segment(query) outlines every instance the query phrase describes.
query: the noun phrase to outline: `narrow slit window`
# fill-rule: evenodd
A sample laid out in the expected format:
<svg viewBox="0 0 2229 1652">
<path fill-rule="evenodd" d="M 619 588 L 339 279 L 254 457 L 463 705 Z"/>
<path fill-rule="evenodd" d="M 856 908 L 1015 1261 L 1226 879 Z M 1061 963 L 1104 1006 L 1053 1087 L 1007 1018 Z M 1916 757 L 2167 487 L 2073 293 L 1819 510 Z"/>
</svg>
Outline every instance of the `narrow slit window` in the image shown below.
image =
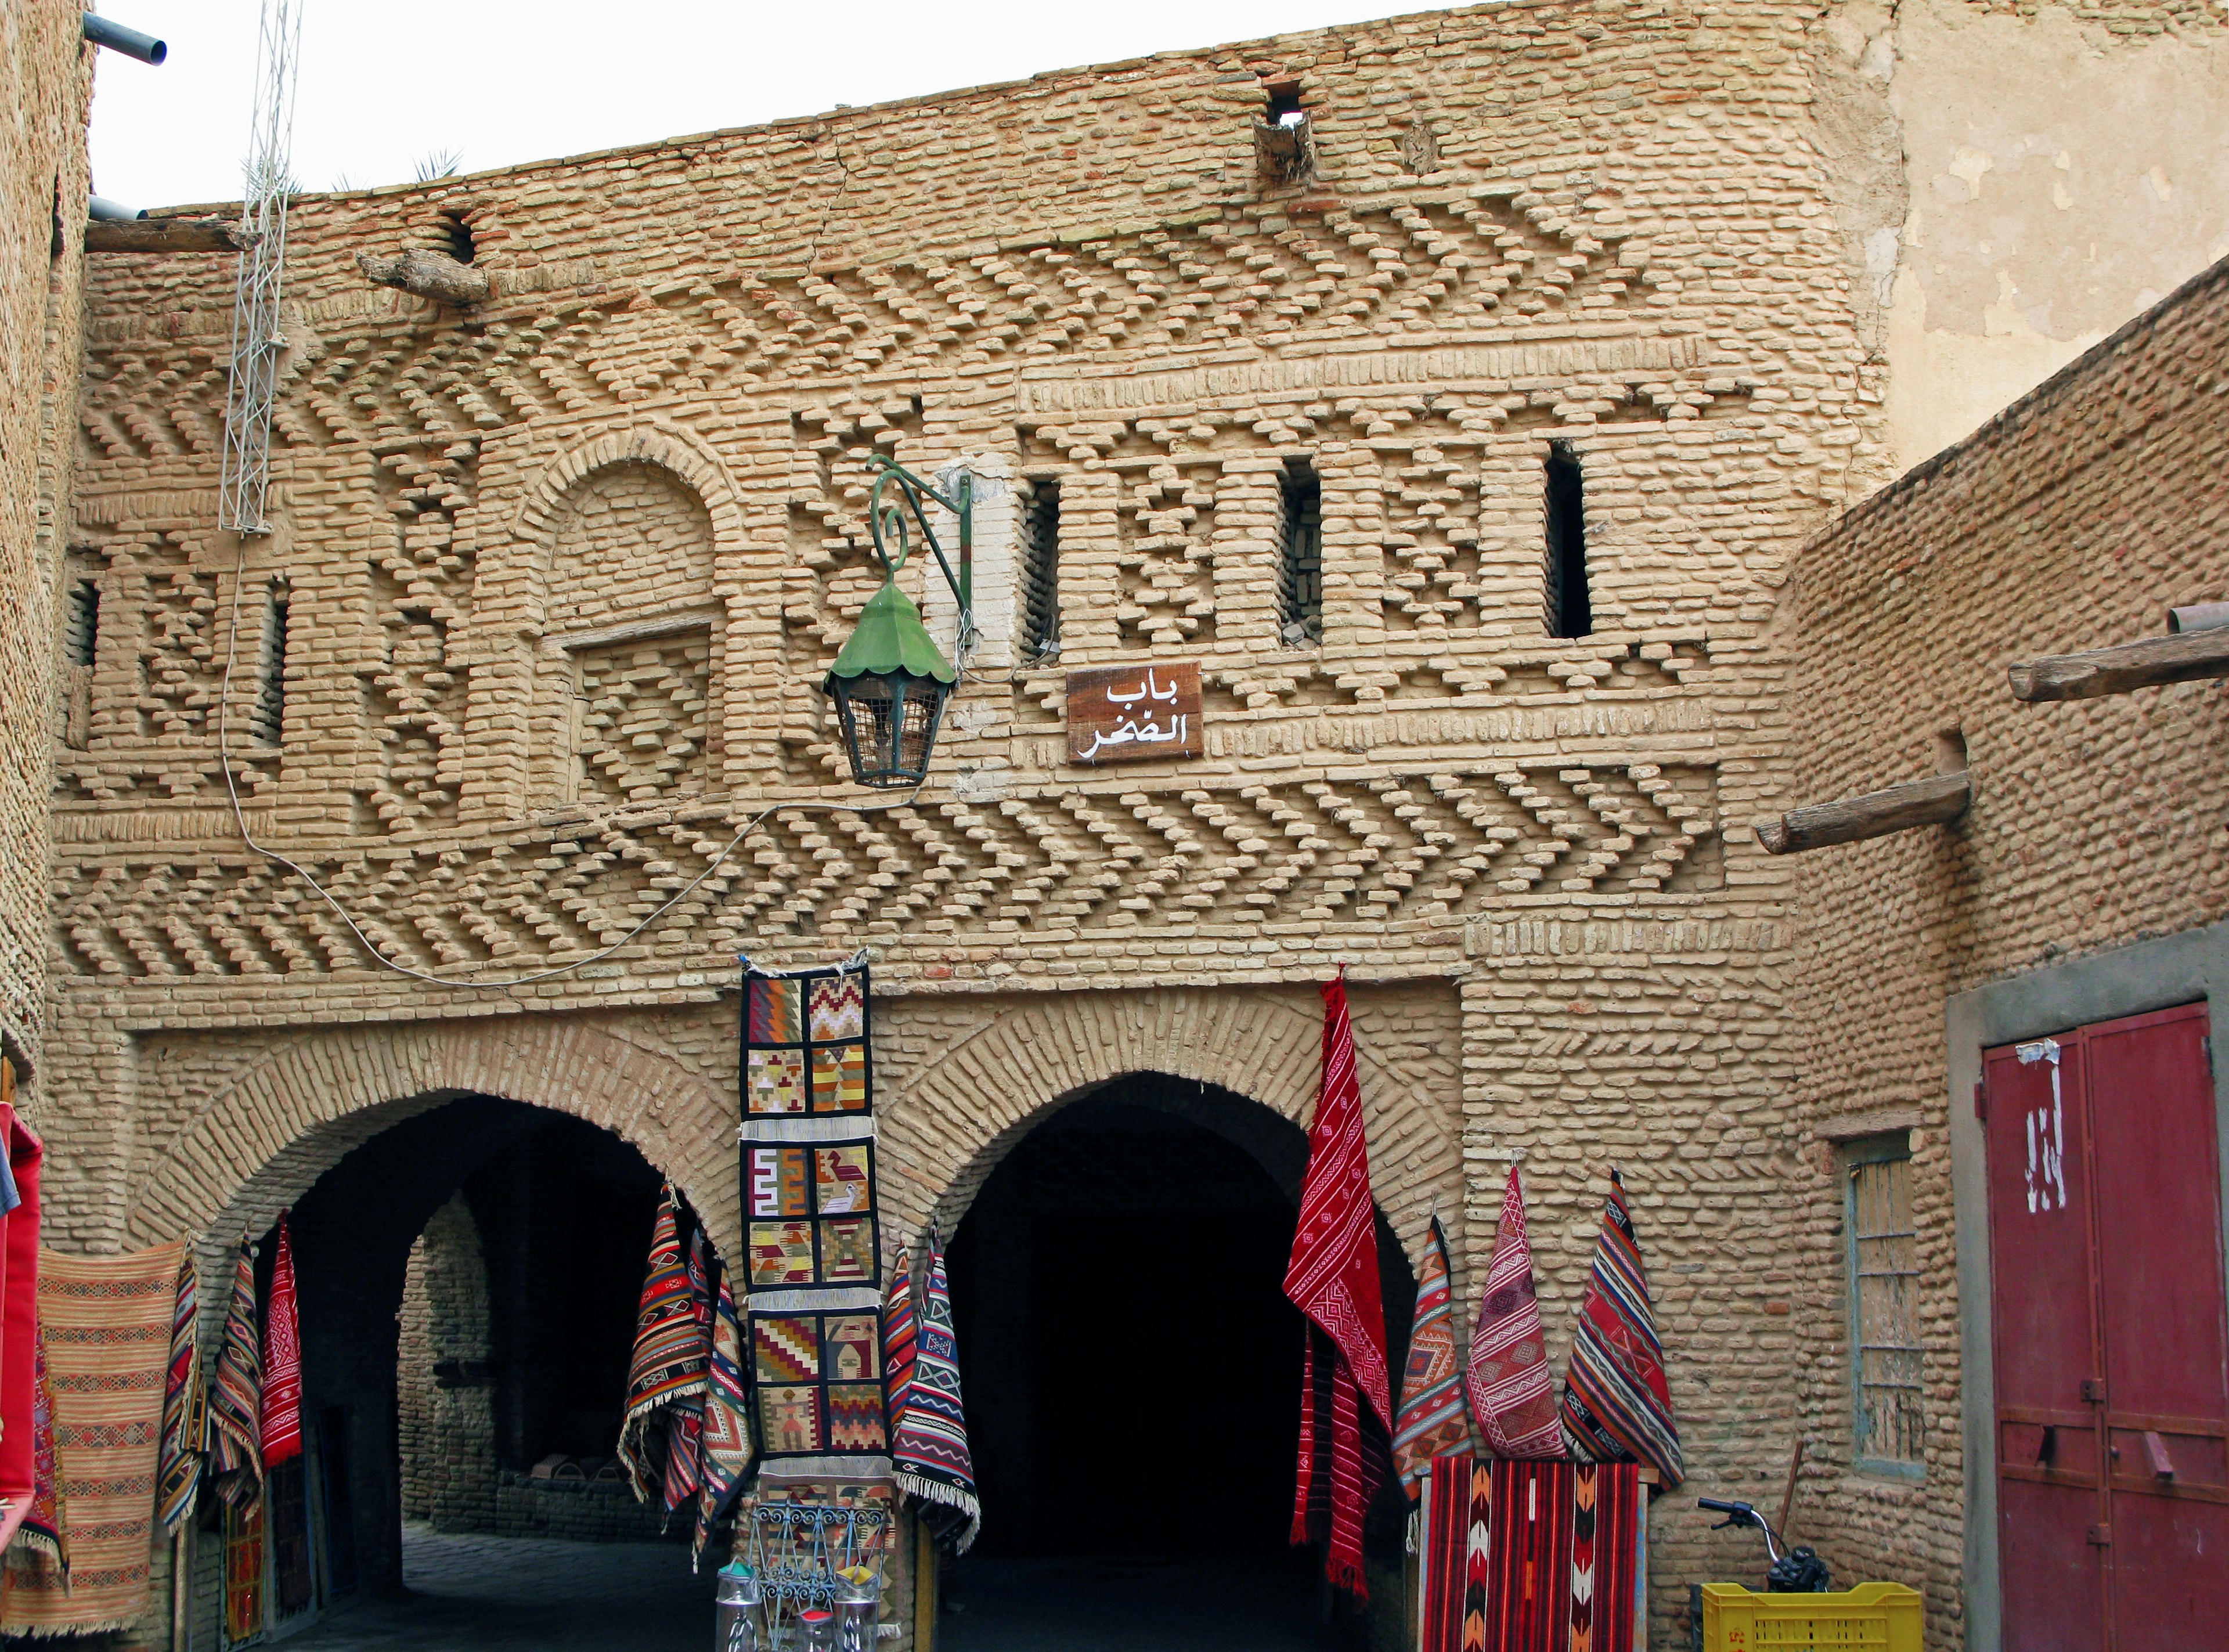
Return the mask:
<svg viewBox="0 0 2229 1652">
<path fill-rule="evenodd" d="M 255 697 L 249 719 L 249 731 L 253 738 L 267 745 L 277 745 L 282 741 L 285 708 L 285 672 L 287 638 L 288 602 L 282 595 L 273 595 L 267 609 L 258 657 Z"/>
<path fill-rule="evenodd" d="M 1588 575 L 1583 477 L 1580 459 L 1568 442 L 1552 442 L 1545 466 L 1546 572 L 1546 617 L 1549 633 L 1560 638 L 1588 635 L 1593 627 Z"/>
<path fill-rule="evenodd" d="M 1060 485 L 1057 479 L 1041 478 L 1029 480 L 1021 511 L 1019 609 L 1021 654 L 1025 661 L 1050 658 L 1059 652 L 1058 560 L 1059 556 Z"/>
<path fill-rule="evenodd" d="M 98 586 L 90 581 L 78 581 L 71 586 L 66 619 L 65 647 L 67 665 L 91 669 L 97 659 L 100 594 Z"/>
<path fill-rule="evenodd" d="M 1847 1145 L 1842 1153 L 1847 1178 L 1847 1265 L 1849 1273 L 1854 1450 L 1859 1469 L 1904 1476 L 1916 1473 L 1923 1459 L 1922 1374 L 1916 1226 L 1912 1212 L 1909 1135 L 1898 1131 Z"/>
<path fill-rule="evenodd" d="M 1312 463 L 1304 459 L 1288 460 L 1282 478 L 1278 593 L 1282 640 L 1289 645 L 1300 646 L 1320 641 L 1322 630 L 1321 489 Z"/>
</svg>

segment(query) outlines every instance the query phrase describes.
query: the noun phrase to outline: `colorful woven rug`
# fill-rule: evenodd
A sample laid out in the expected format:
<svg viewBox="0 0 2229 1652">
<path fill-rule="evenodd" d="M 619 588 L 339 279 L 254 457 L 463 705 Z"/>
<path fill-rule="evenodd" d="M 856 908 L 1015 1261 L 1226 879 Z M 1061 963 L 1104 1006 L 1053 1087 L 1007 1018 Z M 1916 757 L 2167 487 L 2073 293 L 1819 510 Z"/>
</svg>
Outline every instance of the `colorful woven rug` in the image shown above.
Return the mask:
<svg viewBox="0 0 2229 1652">
<path fill-rule="evenodd" d="M 897 1484 L 915 1501 L 916 1514 L 957 1553 L 965 1553 L 975 1540 L 981 1517 L 965 1417 L 956 1342 L 941 1244 L 931 1229 L 918 1311 L 918 1335 L 902 1414 L 897 1422 L 892 1455 Z"/>
<path fill-rule="evenodd" d="M 70 1561 L 67 1593 L 59 1572 L 10 1577 L 0 1623 L 7 1630 L 42 1635 L 121 1628 L 140 1617 L 149 1600 L 157 1465 L 165 1367 L 183 1245 L 173 1244 L 129 1255 L 87 1257 L 46 1251 L 40 1257 L 39 1305 L 53 1396 L 60 1501 Z"/>
<path fill-rule="evenodd" d="M 697 1346 L 703 1349 L 705 1379 L 703 1388 L 678 1400 L 665 1411 L 666 1455 L 662 1494 L 663 1511 L 669 1518 L 685 1504 L 694 1504 L 702 1483 L 702 1448 L 705 1402 L 710 1392 L 715 1312 L 710 1285 L 712 1264 L 709 1238 L 700 1225 L 691 1235 L 686 1246 L 686 1272 Z"/>
<path fill-rule="evenodd" d="M 893 1437 L 897 1433 L 917 1353 L 917 1324 L 913 1269 L 909 1248 L 901 1241 L 894 1263 L 883 1310 L 883 1351 L 887 1414 Z"/>
<path fill-rule="evenodd" d="M 1501 1214 L 1473 1336 L 1468 1379 L 1473 1408 L 1487 1448 L 1498 1456 L 1551 1461 L 1565 1456 L 1565 1444 L 1558 1421 L 1544 1327 L 1538 1308 L 1519 1175 L 1513 1165 L 1508 1174 Z"/>
<path fill-rule="evenodd" d="M 1321 988 L 1324 1006 L 1321 1083 L 1293 1247 L 1284 1284 L 1285 1294 L 1330 1340 L 1327 1408 L 1316 1374 L 1316 1338 L 1311 1331 L 1302 1388 L 1301 1437 L 1291 1541 L 1313 1541 L 1319 1437 L 1328 1432 L 1330 1488 L 1325 1567 L 1333 1585 L 1366 1597 L 1361 1528 L 1370 1492 L 1363 1459 L 1357 1394 L 1366 1398 L 1388 1430 L 1393 1421 L 1366 1145 L 1355 1073 L 1355 1057 L 1343 973 Z"/>
<path fill-rule="evenodd" d="M 17 1528 L 8 1555 L 10 1564 L 29 1572 L 54 1574 L 49 1580 L 67 1591 L 69 1565 L 66 1508 L 63 1502 L 55 1439 L 55 1419 L 51 1376 L 42 1340 L 36 1357 L 32 1423 L 35 1484 L 28 1510 Z"/>
<path fill-rule="evenodd" d="M 745 969 L 742 1016 L 741 1172 L 745 1203 L 748 1375 L 755 1385 L 761 1480 L 856 1482 L 887 1479 L 891 1472 L 883 1373 L 880 1277 L 870 1051 L 870 978 L 865 967 L 844 967 L 780 974 Z"/>
<path fill-rule="evenodd" d="M 260 1422 L 262 1382 L 254 1250 L 251 1244 L 243 1241 L 237 1253 L 224 1326 L 223 1339 L 209 1403 L 209 1465 L 219 1493 L 235 1507 L 257 1501 L 261 1482 Z"/>
<path fill-rule="evenodd" d="M 303 1454 L 300 1415 L 302 1377 L 299 1307 L 288 1215 L 282 1212 L 278 1225 L 276 1254 L 267 1310 L 264 1321 L 264 1378 L 259 1426 L 260 1456 L 266 1472 Z"/>
<path fill-rule="evenodd" d="M 201 1478 L 207 1427 L 207 1402 L 197 1336 L 198 1293 L 194 1258 L 189 1249 L 181 1257 L 172 1320 L 165 1383 L 157 1477 L 157 1514 L 164 1528 L 174 1530 L 192 1507 Z"/>
<path fill-rule="evenodd" d="M 1436 1216 L 1428 1226 L 1415 1313 L 1392 1446 L 1396 1472 L 1411 1501 L 1418 1499 L 1432 1458 L 1469 1448 L 1472 1436 L 1452 1308 L 1450 1276 L 1443 1231 Z"/>
<path fill-rule="evenodd" d="M 708 1382 L 710 1341 L 700 1320 L 682 1233 L 683 1212 L 670 1186 L 664 1187 L 654 1223 L 645 1282 L 640 1295 L 621 1434 L 617 1451 L 639 1501 L 662 1501 L 670 1455 L 665 1424 L 670 1410 L 694 1398 L 700 1401 Z"/>
<path fill-rule="evenodd" d="M 259 1495 L 243 1503 L 227 1502 L 224 1509 L 223 1598 L 226 1643 L 235 1644 L 260 1635 L 265 1628 L 264 1598 L 265 1534 L 263 1501 Z"/>
<path fill-rule="evenodd" d="M 1646 1499 L 1636 1465 L 1526 1462 L 1449 1455 L 1432 1461 L 1425 1503 L 1421 1652 L 1647 1652 L 1645 1602 Z"/>
<path fill-rule="evenodd" d="M 0 1222 L 0 1498 L 13 1502 L 31 1497 L 35 1485 L 34 1405 L 38 1340 L 42 1144 L 5 1101 L 0 1101 L 0 1155 L 5 1158 L 17 1204 Z M 0 1058 L 0 1079 L 12 1097 L 13 1064 Z"/>
<path fill-rule="evenodd" d="M 1647 1281 L 1622 1180 L 1614 1169 L 1590 1284 L 1581 1311 L 1564 1389 L 1561 1421 L 1573 1456 L 1599 1461 L 1638 1461 L 1654 1466 L 1666 1491 L 1676 1487 L 1683 1478 L 1681 1451 Z"/>
<path fill-rule="evenodd" d="M 700 1561 L 715 1527 L 731 1508 L 755 1456 L 750 1432 L 741 1323 L 728 1276 L 723 1270 L 716 1288 L 712 1349 L 702 1441 L 702 1481 L 692 1543 L 692 1565 Z"/>
</svg>

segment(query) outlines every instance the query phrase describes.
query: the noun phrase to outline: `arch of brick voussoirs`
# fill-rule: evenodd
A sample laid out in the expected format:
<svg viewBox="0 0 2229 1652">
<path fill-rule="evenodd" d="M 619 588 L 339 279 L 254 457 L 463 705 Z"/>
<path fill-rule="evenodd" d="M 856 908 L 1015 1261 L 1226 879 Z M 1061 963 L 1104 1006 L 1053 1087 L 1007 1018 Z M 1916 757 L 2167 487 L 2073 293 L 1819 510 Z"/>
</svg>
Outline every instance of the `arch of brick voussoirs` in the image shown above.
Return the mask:
<svg viewBox="0 0 2229 1652">
<path fill-rule="evenodd" d="M 573 486 L 596 472 L 617 465 L 636 463 L 658 466 L 688 484 L 705 506 L 711 520 L 714 556 L 737 549 L 742 540 L 743 519 L 738 495 L 727 467 L 713 448 L 692 431 L 663 421 L 640 423 L 598 434 L 573 446 L 545 466 L 529 485 L 516 526 L 519 538 L 536 547 L 537 562 L 555 540 L 557 506 Z"/>
<path fill-rule="evenodd" d="M 1082 1091 L 1127 1074 L 1153 1071 L 1219 1085 L 1305 1127 L 1313 1115 L 1320 1079 L 1320 1019 L 1311 993 L 1306 1005 L 1256 993 L 1172 990 L 1068 994 L 1015 1006 L 924 1060 L 898 1096 L 884 1095 L 878 1108 L 879 1176 L 888 1245 L 901 1233 L 915 1241 L 931 1217 L 950 1235 L 992 1171 L 1028 1130 Z M 1424 1224 L 1436 1202 L 1445 1221 L 1461 1212 L 1461 1152 L 1455 1120 L 1436 1117 L 1397 1074 L 1359 1046 L 1357 1068 L 1378 1203 L 1416 1265 Z"/>
<path fill-rule="evenodd" d="M 134 1244 L 150 1244 L 185 1235 L 209 1236 L 209 1244 L 266 1228 L 350 1149 L 404 1119 L 465 1093 L 499 1096 L 581 1118 L 626 1140 L 668 1180 L 703 1218 L 723 1256 L 742 1254 L 733 1101 L 669 1054 L 578 1022 L 504 1019 L 475 1022 L 366 1025 L 304 1033 L 260 1052 L 216 1086 L 183 1129 L 157 1147 L 129 1220 Z"/>
</svg>

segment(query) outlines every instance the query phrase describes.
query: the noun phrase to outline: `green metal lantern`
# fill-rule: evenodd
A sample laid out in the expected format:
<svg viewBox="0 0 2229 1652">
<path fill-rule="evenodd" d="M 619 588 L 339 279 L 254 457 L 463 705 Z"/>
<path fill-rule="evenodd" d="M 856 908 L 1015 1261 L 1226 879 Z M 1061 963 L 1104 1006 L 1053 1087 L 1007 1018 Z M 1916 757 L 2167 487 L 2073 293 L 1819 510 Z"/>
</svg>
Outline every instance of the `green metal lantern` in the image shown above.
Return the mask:
<svg viewBox="0 0 2229 1652">
<path fill-rule="evenodd" d="M 959 672 L 944 657 L 923 622 L 919 609 L 896 582 L 909 556 L 909 507 L 958 602 L 962 655 L 973 640 L 970 593 L 972 569 L 972 488 L 965 472 L 948 498 L 878 453 L 868 462 L 878 473 L 870 500 L 869 520 L 875 547 L 885 568 L 885 583 L 864 606 L 857 626 L 821 685 L 837 711 L 852 777 L 858 784 L 880 788 L 914 787 L 925 781 L 946 703 L 959 682 Z M 955 576 L 928 521 L 924 498 L 952 510 L 959 522 L 960 571 Z M 901 497 L 885 500 L 884 489 L 895 483 Z"/>
</svg>

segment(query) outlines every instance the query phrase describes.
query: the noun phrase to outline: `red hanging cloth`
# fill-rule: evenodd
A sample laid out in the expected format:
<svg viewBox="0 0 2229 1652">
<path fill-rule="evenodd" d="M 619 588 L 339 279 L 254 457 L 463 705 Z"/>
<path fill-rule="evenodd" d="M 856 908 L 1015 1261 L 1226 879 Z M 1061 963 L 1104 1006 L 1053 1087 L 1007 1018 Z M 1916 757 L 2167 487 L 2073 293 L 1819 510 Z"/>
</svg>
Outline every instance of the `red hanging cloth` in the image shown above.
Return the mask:
<svg viewBox="0 0 2229 1652">
<path fill-rule="evenodd" d="M 1372 1203 L 1351 1028 L 1343 974 L 1321 988 L 1325 1008 L 1320 1098 L 1310 1134 L 1310 1154 L 1284 1291 L 1311 1322 L 1301 1398 L 1301 1444 L 1291 1541 L 1310 1540 L 1310 1506 L 1326 1501 L 1316 1484 L 1318 1449 L 1327 1410 L 1329 1473 L 1326 1574 L 1334 1585 L 1366 1598 L 1362 1550 L 1363 1520 L 1372 1488 L 1363 1448 L 1358 1395 L 1368 1398 L 1379 1420 L 1390 1431 L 1392 1416 Z M 1317 1377 L 1315 1337 L 1318 1329 L 1332 1342 L 1327 1383 Z"/>
<path fill-rule="evenodd" d="M 260 1427 L 260 1454 L 266 1471 L 303 1454 L 300 1415 L 302 1372 L 296 1283 L 288 1218 L 281 1213 L 268 1309 L 264 1324 L 264 1383 Z"/>
</svg>

